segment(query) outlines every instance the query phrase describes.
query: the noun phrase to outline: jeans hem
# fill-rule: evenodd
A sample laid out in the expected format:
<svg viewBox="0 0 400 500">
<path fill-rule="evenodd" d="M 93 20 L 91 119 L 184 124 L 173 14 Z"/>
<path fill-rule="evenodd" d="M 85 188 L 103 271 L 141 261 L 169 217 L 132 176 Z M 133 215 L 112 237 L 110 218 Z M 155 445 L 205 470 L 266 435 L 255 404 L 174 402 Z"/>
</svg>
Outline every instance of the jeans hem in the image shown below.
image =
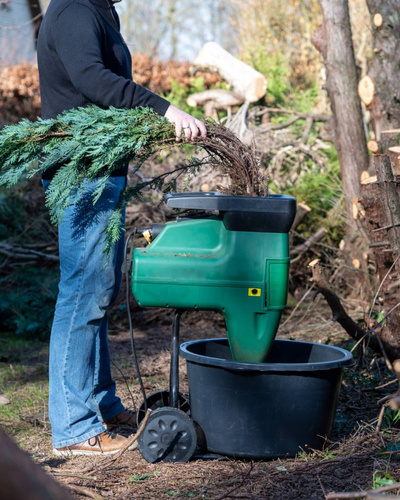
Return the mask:
<svg viewBox="0 0 400 500">
<path fill-rule="evenodd" d="M 100 434 L 105 431 L 105 429 L 103 425 L 98 426 L 100 427 L 95 427 L 90 431 L 79 437 L 66 440 L 58 442 L 53 442 L 53 447 L 56 448 L 61 448 L 81 443 L 94 437 Z"/>
<path fill-rule="evenodd" d="M 122 412 L 125 409 L 124 405 L 120 402 L 117 407 L 118 409 L 113 411 L 110 415 L 102 415 L 102 417 L 103 421 L 107 421 L 112 419 Z"/>
</svg>

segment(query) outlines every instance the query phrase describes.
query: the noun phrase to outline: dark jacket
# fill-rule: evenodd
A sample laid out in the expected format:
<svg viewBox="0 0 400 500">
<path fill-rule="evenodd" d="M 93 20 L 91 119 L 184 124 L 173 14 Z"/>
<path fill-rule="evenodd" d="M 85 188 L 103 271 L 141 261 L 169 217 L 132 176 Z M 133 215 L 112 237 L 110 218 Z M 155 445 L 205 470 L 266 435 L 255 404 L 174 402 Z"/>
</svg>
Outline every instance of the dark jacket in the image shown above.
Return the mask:
<svg viewBox="0 0 400 500">
<path fill-rule="evenodd" d="M 149 106 L 162 116 L 168 110 L 169 102 L 132 81 L 132 72 L 131 55 L 120 33 L 119 19 L 116 10 L 108 0 L 51 0 L 40 28 L 38 40 L 38 62 L 43 119 L 54 118 L 61 112 L 68 109 L 95 104 L 103 108 L 111 106 L 119 108 L 131 108 L 139 106 Z M 49 169 L 43 175 L 43 179 L 52 179 L 56 169 Z M 113 175 L 125 175 L 126 169 L 114 171 Z"/>
</svg>

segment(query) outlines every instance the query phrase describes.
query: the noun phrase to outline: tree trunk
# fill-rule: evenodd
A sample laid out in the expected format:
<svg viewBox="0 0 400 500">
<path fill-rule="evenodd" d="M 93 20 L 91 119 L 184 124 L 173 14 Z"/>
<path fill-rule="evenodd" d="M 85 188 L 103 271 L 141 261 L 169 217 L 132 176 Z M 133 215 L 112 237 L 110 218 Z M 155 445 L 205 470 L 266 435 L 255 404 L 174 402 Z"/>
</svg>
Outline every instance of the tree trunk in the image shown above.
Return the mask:
<svg viewBox="0 0 400 500">
<path fill-rule="evenodd" d="M 400 127 L 400 89 L 399 85 L 400 49 L 400 0 L 367 0 L 367 5 L 372 18 L 373 41 L 373 58 L 368 68 L 366 77 L 360 82 L 360 95 L 371 115 L 371 123 L 374 134 L 374 139 L 377 144 L 379 153 L 389 154 L 388 147 L 400 145 L 399 132 L 389 132 Z M 363 87 L 369 86 L 369 95 L 366 102 L 362 96 Z M 396 161 L 396 170 L 398 153 L 391 154 L 391 159 Z"/>
<path fill-rule="evenodd" d="M 38 465 L 34 463 L 26 453 L 22 451 L 6 433 L 0 427 L 0 469 L 1 473 L 0 488 L 0 498 L 10 500 L 20 500 L 26 498 L 30 500 L 73 500 L 73 496 L 49 475 Z"/>
<path fill-rule="evenodd" d="M 373 251 L 379 285 L 379 298 L 382 302 L 383 309 L 386 316 L 383 329 L 380 334 L 382 340 L 397 349 L 400 357 L 400 253 L 399 249 L 400 237 L 400 205 L 399 201 L 400 189 L 398 182 L 393 176 L 391 163 L 389 157 L 385 155 L 377 155 L 372 158 L 377 174 L 376 182 L 367 182 L 362 184 L 360 203 L 365 213 L 364 218 L 365 226 L 370 238 L 370 246 Z"/>
<path fill-rule="evenodd" d="M 360 174 L 368 168 L 368 157 L 361 105 L 357 92 L 358 83 L 347 0 L 319 0 L 323 13 L 323 23 L 314 35 L 313 43 L 323 56 L 327 73 L 327 80 L 326 87 L 331 103 L 335 135 L 335 146 L 338 152 L 345 199 L 348 228 L 348 235 L 352 234 L 356 226 L 352 216 L 352 202 L 360 195 Z"/>
</svg>

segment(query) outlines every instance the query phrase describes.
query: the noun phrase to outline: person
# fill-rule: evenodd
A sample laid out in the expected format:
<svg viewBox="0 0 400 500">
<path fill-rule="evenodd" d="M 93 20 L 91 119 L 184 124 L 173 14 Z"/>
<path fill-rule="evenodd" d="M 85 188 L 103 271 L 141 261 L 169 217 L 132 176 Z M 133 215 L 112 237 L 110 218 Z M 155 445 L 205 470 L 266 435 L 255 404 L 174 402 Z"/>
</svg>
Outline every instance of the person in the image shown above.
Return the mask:
<svg viewBox="0 0 400 500">
<path fill-rule="evenodd" d="M 124 258 L 124 243 L 123 238 L 112 248 L 108 259 L 103 251 L 104 237 L 103 231 L 126 183 L 127 166 L 115 170 L 107 181 L 101 197 L 95 205 L 89 202 L 68 207 L 59 228 L 60 281 L 50 340 L 49 367 L 49 415 L 52 431 L 53 450 L 56 455 L 117 453 L 129 439 L 118 432 L 110 432 L 110 428 L 120 425 L 135 426 L 136 415 L 124 407 L 116 392 L 116 386 L 111 374 L 107 327 L 108 323 L 107 310 L 119 292 L 122 276 L 121 266 Z M 204 123 L 133 81 L 131 55 L 121 35 L 119 19 L 112 0 L 51 0 L 40 28 L 37 50 L 43 119 L 54 118 L 64 110 L 93 104 L 102 107 L 130 108 L 148 106 L 174 124 L 177 139 L 195 140 L 208 134 Z M 47 189 L 61 165 L 45 171 L 42 177 L 43 186 Z M 90 194 L 95 185 L 88 182 L 85 186 L 85 196 Z"/>
</svg>

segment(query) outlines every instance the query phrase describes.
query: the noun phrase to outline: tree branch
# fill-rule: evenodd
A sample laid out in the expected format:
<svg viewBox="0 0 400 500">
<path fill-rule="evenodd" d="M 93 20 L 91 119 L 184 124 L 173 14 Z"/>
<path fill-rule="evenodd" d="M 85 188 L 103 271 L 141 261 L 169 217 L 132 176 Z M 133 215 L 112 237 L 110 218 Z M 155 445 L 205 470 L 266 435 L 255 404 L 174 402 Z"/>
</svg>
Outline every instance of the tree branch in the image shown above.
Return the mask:
<svg viewBox="0 0 400 500">
<path fill-rule="evenodd" d="M 350 337 L 357 341 L 365 341 L 368 346 L 376 352 L 387 355 L 391 361 L 399 358 L 399 350 L 395 347 L 385 342 L 374 335 L 372 330 L 365 330 L 349 316 L 343 307 L 340 300 L 331 287 L 326 276 L 325 271 L 317 258 L 308 265 L 312 271 L 312 277 L 311 281 L 315 284 L 317 288 L 316 295 L 321 293 L 327 302 L 332 312 L 333 320 L 338 322 L 344 329 L 348 333 Z"/>
<path fill-rule="evenodd" d="M 0 243 L 0 254 L 1 254 L 12 259 L 21 260 L 32 260 L 32 258 L 37 259 L 44 259 L 58 262 L 60 258 L 56 255 L 50 254 L 34 250 L 22 247 L 18 247 L 7 243 Z"/>
</svg>

